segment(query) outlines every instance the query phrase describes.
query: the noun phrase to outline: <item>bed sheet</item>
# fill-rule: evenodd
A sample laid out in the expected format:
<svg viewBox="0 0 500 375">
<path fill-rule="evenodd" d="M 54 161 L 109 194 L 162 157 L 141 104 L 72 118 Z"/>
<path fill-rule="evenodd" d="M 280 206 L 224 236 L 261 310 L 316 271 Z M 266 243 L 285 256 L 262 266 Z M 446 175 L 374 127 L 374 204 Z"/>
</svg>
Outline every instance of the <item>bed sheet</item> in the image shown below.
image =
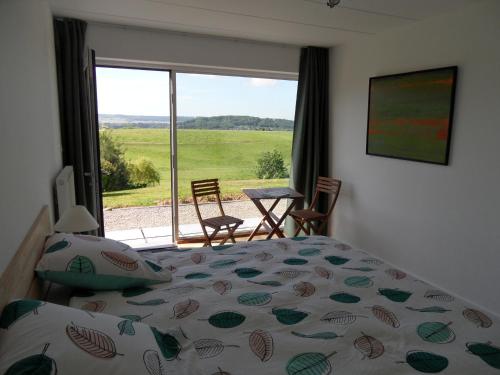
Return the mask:
<svg viewBox="0 0 500 375">
<path fill-rule="evenodd" d="M 300 375 L 353 374 L 404 374 L 437 373 L 459 375 L 500 373 L 500 323 L 498 319 L 461 300 L 386 264 L 381 260 L 334 239 L 318 236 L 266 241 L 257 241 L 209 248 L 181 249 L 161 254 L 163 267 L 168 267 L 173 273 L 172 282 L 149 287 L 107 292 L 79 292 L 69 304 L 74 307 L 116 315 L 132 321 L 141 321 L 165 331 L 174 332 L 182 347 L 176 359 L 166 365 L 170 373 L 205 374 L 278 374 Z"/>
</svg>

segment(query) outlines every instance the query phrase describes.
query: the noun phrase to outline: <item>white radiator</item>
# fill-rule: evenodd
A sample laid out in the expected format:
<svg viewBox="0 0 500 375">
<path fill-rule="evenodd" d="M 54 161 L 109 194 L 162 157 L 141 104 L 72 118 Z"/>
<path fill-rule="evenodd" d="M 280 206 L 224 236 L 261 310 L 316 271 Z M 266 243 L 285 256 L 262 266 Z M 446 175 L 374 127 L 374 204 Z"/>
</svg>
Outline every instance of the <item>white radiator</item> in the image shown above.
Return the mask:
<svg viewBox="0 0 500 375">
<path fill-rule="evenodd" d="M 72 166 L 65 166 L 56 178 L 56 188 L 58 211 L 59 217 L 62 217 L 62 214 L 69 208 L 76 205 L 75 196 L 74 174 Z"/>
</svg>

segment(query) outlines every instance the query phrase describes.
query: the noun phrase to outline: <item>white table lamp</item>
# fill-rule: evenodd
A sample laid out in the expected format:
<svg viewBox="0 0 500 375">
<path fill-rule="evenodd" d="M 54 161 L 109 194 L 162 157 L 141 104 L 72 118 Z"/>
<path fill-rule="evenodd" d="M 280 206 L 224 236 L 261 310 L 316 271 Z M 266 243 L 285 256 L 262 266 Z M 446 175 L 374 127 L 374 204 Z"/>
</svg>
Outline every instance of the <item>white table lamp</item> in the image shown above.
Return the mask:
<svg viewBox="0 0 500 375">
<path fill-rule="evenodd" d="M 55 231 L 62 232 L 67 232 L 71 233 L 78 232 L 85 232 L 97 229 L 100 226 L 97 222 L 87 209 L 86 207 L 80 205 L 76 205 L 68 209 L 64 212 L 62 216 L 57 222 L 54 227 Z"/>
</svg>

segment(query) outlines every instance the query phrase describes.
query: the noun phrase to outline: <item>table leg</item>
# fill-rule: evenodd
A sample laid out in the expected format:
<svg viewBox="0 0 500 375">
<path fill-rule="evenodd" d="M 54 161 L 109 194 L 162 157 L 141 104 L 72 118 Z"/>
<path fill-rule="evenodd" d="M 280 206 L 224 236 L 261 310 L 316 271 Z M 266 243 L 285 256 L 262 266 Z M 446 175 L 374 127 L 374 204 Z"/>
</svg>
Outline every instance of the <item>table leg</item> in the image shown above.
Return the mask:
<svg viewBox="0 0 500 375">
<path fill-rule="evenodd" d="M 267 221 L 271 228 L 271 233 L 274 233 L 276 230 L 276 222 L 271 218 L 270 213 L 277 205 L 281 199 L 282 198 L 278 198 L 271 206 L 268 212 L 262 204 L 259 199 L 252 199 L 252 201 L 256 206 L 263 216 L 263 217 L 260 222 L 255 229 L 251 234 L 248 239 L 250 242 L 257 233 L 261 226 Z M 280 234 L 284 237 L 282 233 Z"/>
<path fill-rule="evenodd" d="M 274 234 L 276 234 L 281 238 L 285 238 L 285 236 L 279 227 L 286 218 L 291 210 L 292 210 L 296 203 L 296 199 L 292 199 L 292 201 L 285 212 L 276 224 L 276 225 L 272 231 L 268 235 L 265 239 L 271 239 Z"/>
</svg>

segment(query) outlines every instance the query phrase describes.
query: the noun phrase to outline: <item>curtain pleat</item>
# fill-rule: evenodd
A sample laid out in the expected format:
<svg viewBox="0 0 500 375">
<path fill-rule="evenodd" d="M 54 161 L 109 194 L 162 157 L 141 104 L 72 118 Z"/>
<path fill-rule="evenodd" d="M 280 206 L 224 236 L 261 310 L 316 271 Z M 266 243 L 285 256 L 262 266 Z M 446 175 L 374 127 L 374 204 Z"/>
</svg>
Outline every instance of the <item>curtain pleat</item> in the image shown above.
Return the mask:
<svg viewBox="0 0 500 375">
<path fill-rule="evenodd" d="M 86 206 L 90 213 L 100 222 L 100 210 L 97 203 L 99 198 L 95 188 L 96 184 L 95 158 L 97 126 L 95 116 L 95 102 L 92 95 L 93 86 L 88 77 L 92 77 L 87 70 L 94 68 L 88 65 L 88 51 L 85 44 L 85 38 L 87 23 L 78 19 L 58 18 L 54 20 L 54 31 L 58 86 L 59 106 L 63 165 L 73 165 L 75 182 L 75 196 L 77 204 Z"/>
<path fill-rule="evenodd" d="M 292 151 L 292 160 L 290 186 L 304 195 L 304 201 L 297 204 L 297 209 L 309 207 L 312 201 L 318 176 L 328 176 L 329 170 L 329 54 L 328 48 L 306 47 L 301 50 L 299 74 Z M 321 195 L 316 209 L 321 212 L 326 212 L 328 208 L 328 196 Z M 287 220 L 287 233 L 291 233 L 293 226 L 293 220 Z"/>
</svg>

